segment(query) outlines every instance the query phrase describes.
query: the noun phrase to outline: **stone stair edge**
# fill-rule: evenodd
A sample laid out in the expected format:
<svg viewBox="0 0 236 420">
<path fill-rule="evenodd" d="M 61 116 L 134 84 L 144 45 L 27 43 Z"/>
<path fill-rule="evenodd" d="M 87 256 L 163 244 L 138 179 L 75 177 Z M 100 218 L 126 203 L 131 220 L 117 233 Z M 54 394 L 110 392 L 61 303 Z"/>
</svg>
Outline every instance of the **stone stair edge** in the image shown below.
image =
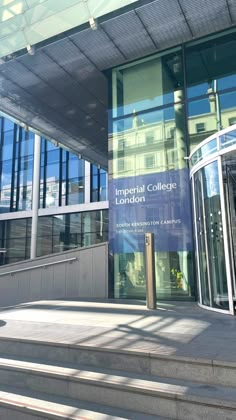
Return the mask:
<svg viewBox="0 0 236 420">
<path fill-rule="evenodd" d="M 59 404 L 55 397 L 54 399 L 52 394 L 50 399 L 44 399 L 49 396 L 41 393 L 34 396 L 32 396 L 32 391 L 30 396 L 26 393 L 22 394 L 20 389 L 13 387 L 14 388 L 8 386 L 6 392 L 2 391 L 2 386 L 0 389 L 0 412 L 2 407 L 7 408 L 24 413 L 40 416 L 40 418 L 52 419 L 56 419 L 81 420 L 95 420 L 95 417 L 90 416 L 96 414 L 96 418 L 105 415 L 106 420 L 108 413 L 112 410 L 116 416 L 109 416 L 110 419 L 119 420 L 129 419 L 142 420 L 144 414 L 135 412 L 133 410 L 117 409 L 116 408 L 95 403 L 89 403 L 89 409 L 81 406 L 85 404 L 88 405 L 88 402 L 76 400 L 76 403 L 73 399 L 65 398 Z M 62 413 L 63 407 L 69 409 L 79 409 L 83 411 L 83 415 L 77 415 L 66 413 Z M 145 414 L 145 419 L 150 420 L 173 420 L 168 417 L 156 416 Z M 49 413 L 48 407 L 48 403 L 56 408 L 62 409 L 60 414 L 58 410 L 53 410 L 54 412 Z M 46 404 L 46 409 L 42 408 L 43 404 Z M 89 415 L 89 417 L 85 417 L 86 411 Z M 99 412 L 94 410 L 100 408 Z M 2 396 L 3 393 L 6 397 Z M 104 412 L 110 410 L 106 413 Z"/>
<path fill-rule="evenodd" d="M 236 362 L 224 360 L 215 359 L 199 358 L 187 356 L 169 355 L 164 355 L 157 352 L 151 351 L 147 351 L 143 349 L 120 349 L 112 347 L 88 345 L 63 342 L 58 342 L 43 340 L 39 340 L 27 338 L 22 338 L 6 337 L 0 336 L 0 344 L 2 340 L 14 342 L 16 341 L 20 343 L 48 346 L 49 347 L 64 347 L 65 349 L 69 349 L 86 350 L 92 352 L 105 352 L 114 354 L 118 354 L 130 356 L 136 356 L 143 357 L 151 359 L 158 359 L 168 361 L 178 362 L 183 363 L 189 363 L 195 365 L 212 366 L 216 366 L 228 368 L 236 368 Z"/>
<path fill-rule="evenodd" d="M 62 409 L 60 413 L 60 406 L 58 403 L 58 413 L 54 408 L 53 412 L 48 410 L 34 404 L 34 405 L 24 402 L 20 402 L 13 399 L 7 398 L 0 398 L 0 407 L 4 407 L 10 409 L 14 411 L 19 411 L 26 414 L 36 415 L 38 417 L 48 419 L 54 419 L 59 420 L 63 419 L 74 420 L 92 420 L 91 414 L 87 417 L 85 417 L 85 414 L 81 415 L 76 415 L 67 413 L 63 413 Z M 119 420 L 123 420 L 125 417 L 114 417 L 114 419 Z M 97 418 L 97 414 L 95 411 L 94 413 Z"/>
<path fill-rule="evenodd" d="M 155 381 L 151 379 L 137 379 L 124 372 L 127 375 L 121 377 L 125 379 L 125 381 L 114 381 L 122 376 L 110 373 L 111 380 L 107 376 L 107 371 L 105 378 L 101 377 L 104 373 L 99 373 L 93 377 L 94 372 L 83 370 L 76 374 L 73 372 L 73 376 L 71 376 L 69 371 L 74 369 L 58 367 L 64 370 L 64 372 L 56 372 L 57 366 L 50 366 L 54 369 L 47 370 L 42 368 L 38 369 L 35 363 L 27 363 L 31 366 L 17 366 L 4 364 L 2 366 L 0 362 L 0 369 L 8 371 L 25 373 L 31 376 L 40 376 L 46 378 L 51 378 L 57 380 L 64 380 L 73 382 L 98 386 L 103 388 L 107 388 L 115 390 L 120 390 L 133 393 L 152 396 L 158 396 L 168 400 L 169 399 L 175 400 L 204 405 L 207 406 L 227 408 L 236 411 L 236 388 L 234 391 L 235 394 L 234 399 L 214 398 L 211 396 L 207 396 L 207 391 L 203 389 L 202 391 L 203 395 L 195 392 L 193 387 L 192 393 L 187 394 L 180 391 L 173 391 L 161 388 L 165 383 Z M 181 387 L 184 384 L 189 385 L 191 381 L 183 380 L 178 380 Z M 231 389 L 223 385 L 219 385 L 218 388 L 223 389 Z M 128 379 L 132 379 L 134 383 L 126 383 Z M 83 372 L 88 372 L 92 376 L 86 375 L 83 376 Z M 155 390 L 152 384 L 156 384 Z M 165 379 L 169 380 L 172 378 L 167 378 Z M 158 389 L 158 384 L 160 385 Z"/>
</svg>

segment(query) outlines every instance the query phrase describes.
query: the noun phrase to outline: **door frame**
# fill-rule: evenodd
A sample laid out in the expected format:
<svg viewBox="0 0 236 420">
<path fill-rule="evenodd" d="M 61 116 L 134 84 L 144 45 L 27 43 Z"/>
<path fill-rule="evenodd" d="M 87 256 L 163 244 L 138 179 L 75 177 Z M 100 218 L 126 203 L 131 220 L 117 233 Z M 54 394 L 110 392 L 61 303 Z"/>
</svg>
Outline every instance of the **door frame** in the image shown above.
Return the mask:
<svg viewBox="0 0 236 420">
<path fill-rule="evenodd" d="M 192 190 L 193 208 L 194 219 L 193 221 L 195 237 L 195 244 L 197 264 L 198 269 L 197 272 L 197 278 L 199 294 L 199 306 L 212 311 L 234 315 L 235 311 L 233 295 L 233 286 L 232 269 L 233 271 L 232 264 L 231 251 L 232 243 L 230 243 L 231 238 L 228 226 L 230 227 L 229 220 L 227 219 L 228 215 L 226 207 L 226 201 L 223 178 L 222 159 L 222 155 L 225 155 L 228 151 L 224 153 L 215 153 L 211 157 L 200 162 L 193 168 L 190 174 Z M 196 205 L 196 200 L 194 176 L 201 169 L 214 162 L 217 162 L 219 184 L 221 213 L 223 236 L 223 243 L 225 262 L 227 286 L 228 292 L 229 308 L 228 310 L 224 309 L 215 308 L 211 306 L 207 306 L 202 303 L 201 282 L 200 274 L 199 247 L 197 235 Z M 206 250 L 207 266 L 207 270 L 209 289 L 210 303 L 212 306 L 212 291 L 210 278 L 209 261 L 207 241 L 205 235 L 207 233 L 204 225 L 204 237 Z M 236 147 L 234 147 L 235 153 L 236 151 Z M 205 212 L 205 206 L 203 210 Z"/>
</svg>

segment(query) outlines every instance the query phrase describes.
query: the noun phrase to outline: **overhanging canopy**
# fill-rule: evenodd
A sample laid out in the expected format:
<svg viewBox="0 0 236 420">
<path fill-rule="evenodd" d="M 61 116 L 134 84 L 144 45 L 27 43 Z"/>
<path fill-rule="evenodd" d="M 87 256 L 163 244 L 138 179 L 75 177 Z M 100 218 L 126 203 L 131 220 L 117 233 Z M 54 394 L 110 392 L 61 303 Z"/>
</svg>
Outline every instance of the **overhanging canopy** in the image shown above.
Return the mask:
<svg viewBox="0 0 236 420">
<path fill-rule="evenodd" d="M 96 0 L 79 1 L 45 0 L 38 1 L 34 0 L 21 1 L 11 0 L 1 0 L 0 5 L 1 20 L 0 29 L 0 47 L 0 53 L 2 57 L 0 67 L 0 110 L 16 118 L 34 129 L 39 131 L 45 136 L 56 140 L 75 150 L 89 160 L 107 166 L 107 111 L 108 105 L 107 80 L 102 71 L 120 64 L 211 33 L 230 27 L 236 23 L 236 4 L 234 0 L 142 0 L 136 1 L 114 0 L 110 1 Z M 16 7 L 22 3 L 22 12 L 17 14 L 17 31 L 21 36 L 15 45 L 10 37 L 14 32 L 14 18 L 4 19 L 7 6 Z M 90 16 L 98 18 L 98 30 L 92 30 L 87 22 Z M 26 44 L 35 45 L 35 54 L 31 55 L 26 52 Z M 80 7 L 85 12 L 75 16 L 76 8 L 72 14 L 73 7 Z M 65 4 L 71 6 L 70 14 L 65 9 Z M 55 5 L 62 10 L 56 12 Z M 59 24 L 58 15 L 63 23 Z M 57 39 L 48 37 L 57 35 Z M 50 28 L 45 25 L 45 19 L 48 24 Z M 9 45 L 7 50 L 7 36 Z"/>
</svg>

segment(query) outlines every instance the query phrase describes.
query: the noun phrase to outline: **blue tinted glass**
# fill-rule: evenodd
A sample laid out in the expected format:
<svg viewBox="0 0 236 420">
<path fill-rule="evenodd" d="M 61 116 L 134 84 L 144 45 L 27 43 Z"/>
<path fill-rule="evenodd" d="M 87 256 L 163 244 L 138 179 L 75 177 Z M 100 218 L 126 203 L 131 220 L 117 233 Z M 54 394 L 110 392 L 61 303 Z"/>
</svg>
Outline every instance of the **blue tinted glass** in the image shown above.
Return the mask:
<svg viewBox="0 0 236 420">
<path fill-rule="evenodd" d="M 0 191 L 0 213 L 10 212 L 10 208 L 11 190 L 9 189 L 2 189 L 4 190 Z"/>
<path fill-rule="evenodd" d="M 51 207 L 58 206 L 59 202 L 59 182 L 55 182 L 57 181 L 50 179 L 47 181 L 46 188 L 46 207 Z"/>
<path fill-rule="evenodd" d="M 105 171 L 100 173 L 100 201 L 104 201 L 107 200 L 107 175 Z"/>
<path fill-rule="evenodd" d="M 6 146 L 5 144 L 2 150 L 2 160 L 8 160 L 12 158 L 13 150 L 13 144 L 7 144 Z"/>
<path fill-rule="evenodd" d="M 65 162 L 67 158 L 67 154 L 68 152 L 62 149 L 62 161 Z"/>
<path fill-rule="evenodd" d="M 93 188 L 97 188 L 98 184 L 98 175 L 93 175 L 92 178 L 92 184 Z"/>
<path fill-rule="evenodd" d="M 189 117 L 191 117 L 203 114 L 210 113 L 210 103 L 207 97 L 205 99 L 194 101 L 189 103 L 188 109 Z"/>
<path fill-rule="evenodd" d="M 98 167 L 96 165 L 92 164 L 91 167 L 92 165 L 92 173 L 93 175 L 97 175 L 98 171 Z"/>
<path fill-rule="evenodd" d="M 221 90 L 225 89 L 234 88 L 236 89 L 236 74 L 228 76 L 219 79 L 218 82 L 218 89 Z"/>
<path fill-rule="evenodd" d="M 84 186 L 83 179 L 77 178 L 74 179 L 70 179 L 68 183 L 68 204 L 70 205 L 83 203 L 84 201 Z"/>
<path fill-rule="evenodd" d="M 6 131 L 13 130 L 14 128 L 14 123 L 10 120 L 6 118 L 4 118 L 4 131 Z"/>
<path fill-rule="evenodd" d="M 173 119 L 174 115 L 174 109 L 175 108 L 172 107 L 164 109 L 148 112 L 138 113 L 134 113 L 132 117 L 127 117 L 121 120 L 115 121 L 114 122 L 113 129 L 114 127 L 114 133 L 123 131 L 128 130 L 132 128 L 139 128 L 146 125 L 161 122 L 166 118 L 167 119 Z"/>
<path fill-rule="evenodd" d="M 56 146 L 51 142 L 48 140 L 46 140 L 47 146 L 46 144 L 47 150 L 48 151 L 55 150 L 59 150 L 57 146 Z"/>
<path fill-rule="evenodd" d="M 34 142 L 30 139 L 28 140 L 23 140 L 21 144 L 21 156 L 24 156 L 33 155 L 34 149 Z"/>
<path fill-rule="evenodd" d="M 199 85 L 193 86 L 188 88 L 188 98 L 190 98 L 200 96 L 206 95 L 208 91 L 209 85 L 206 83 L 200 83 Z"/>
<path fill-rule="evenodd" d="M 51 163 L 59 162 L 59 157 L 60 159 L 59 153 L 59 149 L 55 149 L 57 150 L 49 151 L 47 154 L 47 160 L 48 164 Z"/>
<path fill-rule="evenodd" d="M 46 174 L 47 172 L 47 179 L 50 178 L 54 179 L 54 180 L 59 178 L 59 163 L 57 162 L 55 163 L 51 163 L 47 165 Z"/>
<path fill-rule="evenodd" d="M 44 167 L 41 167 L 40 170 L 40 180 L 43 181 L 44 177 Z"/>
<path fill-rule="evenodd" d="M 69 162 L 69 178 L 73 178 L 78 177 L 79 173 L 79 162 L 77 158 L 77 160 L 73 159 L 70 159 Z"/>
<path fill-rule="evenodd" d="M 66 175 L 67 171 L 66 172 L 67 166 L 66 162 L 63 162 L 62 165 L 62 179 L 65 180 L 66 179 Z"/>
<path fill-rule="evenodd" d="M 9 145 L 13 144 L 14 138 L 14 131 L 12 130 L 10 131 L 8 131 L 4 133 L 4 145 Z"/>
<path fill-rule="evenodd" d="M 9 161 L 4 161 L 2 164 L 2 172 L 1 185 L 3 186 L 7 186 L 8 184 L 9 188 L 11 184 L 12 170 L 12 160 L 7 160 Z"/>
<path fill-rule="evenodd" d="M 236 116 L 236 92 L 228 92 L 230 93 L 220 94 L 220 103 L 221 111 L 231 109 L 231 113 L 229 114 L 228 114 L 230 118 L 234 116 Z"/>
</svg>

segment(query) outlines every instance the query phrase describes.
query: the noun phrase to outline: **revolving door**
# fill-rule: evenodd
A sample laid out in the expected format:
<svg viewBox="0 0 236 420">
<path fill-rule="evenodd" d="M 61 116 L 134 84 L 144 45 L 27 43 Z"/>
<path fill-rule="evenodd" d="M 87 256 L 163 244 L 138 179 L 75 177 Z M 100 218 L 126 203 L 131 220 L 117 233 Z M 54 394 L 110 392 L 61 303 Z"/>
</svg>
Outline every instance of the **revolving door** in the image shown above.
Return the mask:
<svg viewBox="0 0 236 420">
<path fill-rule="evenodd" d="M 236 301 L 235 272 L 236 250 L 236 125 L 221 131 L 205 140 L 193 152 L 190 157 L 191 169 L 191 179 L 193 200 L 194 228 L 199 304 L 211 310 L 234 314 Z"/>
</svg>

